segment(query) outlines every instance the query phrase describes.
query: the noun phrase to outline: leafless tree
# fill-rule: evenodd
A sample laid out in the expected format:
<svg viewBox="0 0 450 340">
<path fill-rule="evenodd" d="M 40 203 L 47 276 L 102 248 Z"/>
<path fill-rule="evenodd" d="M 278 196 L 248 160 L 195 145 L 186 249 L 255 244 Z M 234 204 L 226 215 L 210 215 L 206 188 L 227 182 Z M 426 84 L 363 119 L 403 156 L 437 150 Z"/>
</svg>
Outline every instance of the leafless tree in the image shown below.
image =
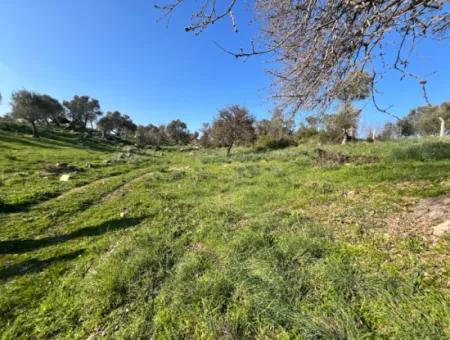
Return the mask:
<svg viewBox="0 0 450 340">
<path fill-rule="evenodd" d="M 213 143 L 217 146 L 225 146 L 227 149 L 227 156 L 230 156 L 232 147 L 237 144 L 243 144 L 252 142 L 255 138 L 255 133 L 254 124 L 255 120 L 253 116 L 249 113 L 247 109 L 238 105 L 233 105 L 229 107 L 221 110 L 220 109 L 218 117 L 214 121 L 211 128 L 211 135 Z"/>
<path fill-rule="evenodd" d="M 370 74 L 372 85 L 376 83 L 385 68 L 401 71 L 401 77 L 408 75 L 415 77 L 424 91 L 424 96 L 427 103 L 426 80 L 409 72 L 408 68 L 410 52 L 414 49 L 417 38 L 432 38 L 445 39 L 450 26 L 450 15 L 448 11 L 447 0 L 254 0 L 255 18 L 261 23 L 262 33 L 257 42 L 250 42 L 250 47 L 236 52 L 228 51 L 237 57 L 245 57 L 262 54 L 271 54 L 278 66 L 270 72 L 274 76 L 275 96 L 284 105 L 290 107 L 294 113 L 300 109 L 326 109 L 337 96 L 335 84 L 357 71 L 364 70 Z M 202 0 L 193 14 L 190 23 L 184 30 L 197 34 L 218 21 L 229 17 L 234 30 L 237 31 L 235 12 L 239 10 L 238 0 L 219 1 L 213 0 Z M 168 15 L 190 0 L 162 0 L 163 4 L 157 7 L 161 9 Z M 386 60 L 386 49 L 394 52 L 394 60 Z M 386 111 L 378 105 L 375 99 L 376 92 L 372 92 L 373 101 L 379 110 Z M 379 64 L 384 65 L 380 70 Z"/>
</svg>

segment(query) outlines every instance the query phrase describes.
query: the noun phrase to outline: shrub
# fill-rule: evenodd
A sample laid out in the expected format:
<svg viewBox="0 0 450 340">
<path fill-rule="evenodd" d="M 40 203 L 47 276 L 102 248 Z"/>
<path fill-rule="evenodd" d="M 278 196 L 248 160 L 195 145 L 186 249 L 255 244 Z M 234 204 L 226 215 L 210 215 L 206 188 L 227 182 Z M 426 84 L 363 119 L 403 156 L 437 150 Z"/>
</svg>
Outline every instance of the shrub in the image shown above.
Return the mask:
<svg viewBox="0 0 450 340">
<path fill-rule="evenodd" d="M 422 161 L 433 160 L 450 160 L 450 143 L 446 142 L 426 142 L 419 145 L 413 145 L 406 148 L 397 148 L 392 151 L 392 158 L 396 160 L 418 160 Z"/>
<path fill-rule="evenodd" d="M 266 135 L 259 137 L 256 144 L 256 148 L 258 151 L 262 151 L 270 149 L 280 149 L 285 148 L 291 146 L 295 144 L 293 140 L 290 138 L 284 137 L 278 138 L 274 138 L 270 136 Z"/>
</svg>

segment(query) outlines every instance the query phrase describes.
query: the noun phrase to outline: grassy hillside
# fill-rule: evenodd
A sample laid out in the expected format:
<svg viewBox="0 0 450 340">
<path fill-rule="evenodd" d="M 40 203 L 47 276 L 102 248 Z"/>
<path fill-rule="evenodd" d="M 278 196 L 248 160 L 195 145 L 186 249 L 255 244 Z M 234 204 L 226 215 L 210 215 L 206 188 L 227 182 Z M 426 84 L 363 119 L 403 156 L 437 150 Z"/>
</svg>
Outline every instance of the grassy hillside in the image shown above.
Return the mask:
<svg viewBox="0 0 450 340">
<path fill-rule="evenodd" d="M 221 149 L 189 152 L 147 150 L 132 154 L 120 153 L 121 146 L 61 131 L 46 131 L 40 140 L 30 138 L 27 131 L 8 131 L 3 128 L 0 132 L 0 332 L 2 339 L 35 338 L 97 339 L 101 337 L 131 339 L 152 337 L 158 339 L 202 338 L 207 339 L 277 338 L 334 339 L 357 338 L 437 339 L 450 337 L 450 237 L 434 237 L 425 223 L 420 230 L 415 228 L 414 211 L 417 204 L 439 201 L 450 192 L 450 141 L 418 140 L 323 147 L 320 156 L 313 145 L 263 153 L 240 148 L 228 160 Z M 65 162 L 80 168 L 66 183 L 47 173 L 48 165 Z"/>
</svg>

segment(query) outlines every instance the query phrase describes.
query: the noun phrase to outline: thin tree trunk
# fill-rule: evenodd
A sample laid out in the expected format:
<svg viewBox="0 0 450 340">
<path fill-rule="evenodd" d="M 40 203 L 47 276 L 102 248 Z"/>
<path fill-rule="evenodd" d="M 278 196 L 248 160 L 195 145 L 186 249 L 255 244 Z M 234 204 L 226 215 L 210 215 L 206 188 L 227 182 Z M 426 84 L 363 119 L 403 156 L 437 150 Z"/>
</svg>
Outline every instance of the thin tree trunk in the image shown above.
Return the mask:
<svg viewBox="0 0 450 340">
<path fill-rule="evenodd" d="M 442 117 L 438 117 L 440 121 L 440 138 L 443 138 L 444 137 L 445 129 L 445 121 Z"/>
<path fill-rule="evenodd" d="M 229 157 L 231 156 L 231 151 L 233 144 L 232 142 L 227 148 L 227 151 L 226 156 Z"/>
<path fill-rule="evenodd" d="M 33 138 L 39 138 L 39 134 L 35 123 L 34 121 L 30 121 L 30 123 L 32 127 L 32 134 Z"/>
<path fill-rule="evenodd" d="M 342 141 L 341 144 L 346 144 L 348 137 L 348 135 L 346 129 L 343 129 L 344 136 Z"/>
</svg>

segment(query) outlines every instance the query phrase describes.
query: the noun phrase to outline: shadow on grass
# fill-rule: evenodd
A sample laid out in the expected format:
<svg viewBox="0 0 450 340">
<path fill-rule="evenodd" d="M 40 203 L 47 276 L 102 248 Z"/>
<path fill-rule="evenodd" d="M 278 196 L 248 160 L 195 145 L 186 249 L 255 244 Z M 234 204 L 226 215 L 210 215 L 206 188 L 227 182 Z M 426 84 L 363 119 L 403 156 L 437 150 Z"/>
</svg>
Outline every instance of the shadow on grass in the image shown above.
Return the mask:
<svg viewBox="0 0 450 340">
<path fill-rule="evenodd" d="M 16 264 L 2 268 L 0 268 L 0 281 L 9 279 L 13 277 L 18 276 L 24 275 L 28 273 L 33 273 L 38 272 L 42 270 L 52 264 L 57 262 L 66 261 L 72 260 L 84 253 L 84 249 L 83 249 L 61 255 L 48 258 L 49 259 L 41 260 L 35 258 Z"/>
<path fill-rule="evenodd" d="M 63 235 L 59 235 L 38 239 L 32 239 L 12 240 L 0 241 L 0 254 L 17 253 L 22 253 L 66 242 L 78 238 L 90 236 L 97 236 L 109 232 L 117 230 L 129 228 L 140 223 L 146 216 L 143 216 L 138 218 L 125 218 L 106 221 L 98 225 L 85 227 Z"/>
<path fill-rule="evenodd" d="M 0 136 L 0 140 L 3 142 L 18 144 L 25 146 L 37 147 L 41 148 L 50 149 L 54 149 L 58 148 L 53 145 L 48 145 L 49 142 L 45 143 L 40 139 L 34 139 L 31 137 L 29 137 L 29 141 L 27 138 L 15 136 L 14 137 L 10 135 L 8 136 L 1 134 Z"/>
<path fill-rule="evenodd" d="M 102 140 L 91 136 L 75 135 L 67 136 L 64 132 L 54 131 L 50 129 L 44 129 L 40 130 L 40 138 L 32 138 L 32 137 L 9 134 L 4 133 L 0 128 L 0 140 L 4 142 L 25 146 L 49 149 L 67 148 L 88 149 L 97 151 L 112 152 L 115 150 L 114 143 Z"/>
<path fill-rule="evenodd" d="M 56 191 L 54 192 L 43 192 L 38 195 L 27 200 L 22 201 L 17 203 L 12 203 L 14 204 L 4 202 L 0 200 L 0 214 L 5 213 L 9 213 L 26 212 L 30 208 L 35 205 L 51 199 L 59 196 L 62 192 Z"/>
</svg>

